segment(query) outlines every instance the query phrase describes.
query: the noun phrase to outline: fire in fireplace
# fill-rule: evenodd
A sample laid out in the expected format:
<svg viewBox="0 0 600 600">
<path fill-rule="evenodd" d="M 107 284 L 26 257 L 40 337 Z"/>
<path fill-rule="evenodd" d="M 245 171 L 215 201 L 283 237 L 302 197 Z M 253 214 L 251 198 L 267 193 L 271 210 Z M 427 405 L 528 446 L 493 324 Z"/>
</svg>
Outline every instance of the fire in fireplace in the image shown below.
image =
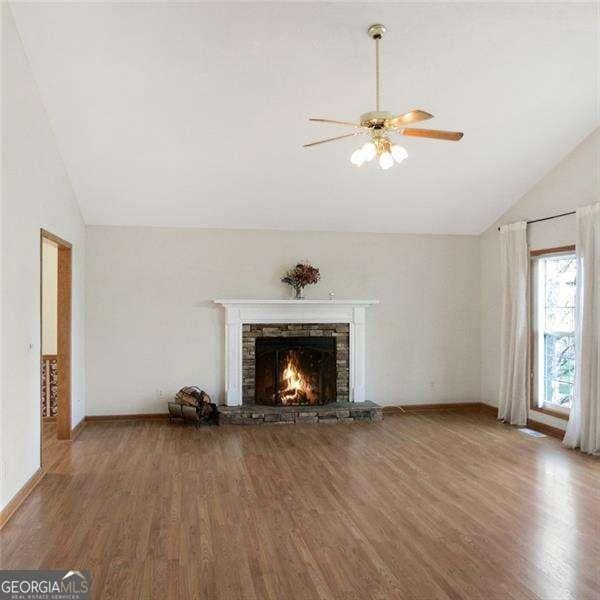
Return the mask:
<svg viewBox="0 0 600 600">
<path fill-rule="evenodd" d="M 336 401 L 336 346 L 334 337 L 257 337 L 255 348 L 256 357 L 255 366 L 255 403 L 263 405 L 309 405 L 326 404 Z"/>
</svg>

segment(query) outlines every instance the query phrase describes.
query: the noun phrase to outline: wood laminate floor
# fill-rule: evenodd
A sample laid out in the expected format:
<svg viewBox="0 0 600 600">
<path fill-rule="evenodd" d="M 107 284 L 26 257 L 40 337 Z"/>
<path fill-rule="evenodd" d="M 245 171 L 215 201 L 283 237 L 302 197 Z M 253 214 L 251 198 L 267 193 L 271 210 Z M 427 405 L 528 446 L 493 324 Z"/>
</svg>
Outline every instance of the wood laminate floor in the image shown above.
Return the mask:
<svg viewBox="0 0 600 600">
<path fill-rule="evenodd" d="M 482 413 L 441 413 L 393 415 L 373 424 L 234 426 L 199 430 L 162 421 L 122 421 L 89 423 L 77 440 L 51 464 L 43 480 L 0 533 L 0 567 L 14 569 L 52 568 L 91 569 L 94 599 L 312 599 L 369 600 L 498 599 L 597 600 L 600 596 L 600 461 L 562 448 L 558 440 L 530 438 Z"/>
<path fill-rule="evenodd" d="M 67 440 L 59 440 L 57 437 L 57 425 L 56 420 L 42 419 L 42 465 L 45 470 L 52 470 L 55 463 L 59 461 L 71 451 L 71 442 Z"/>
</svg>

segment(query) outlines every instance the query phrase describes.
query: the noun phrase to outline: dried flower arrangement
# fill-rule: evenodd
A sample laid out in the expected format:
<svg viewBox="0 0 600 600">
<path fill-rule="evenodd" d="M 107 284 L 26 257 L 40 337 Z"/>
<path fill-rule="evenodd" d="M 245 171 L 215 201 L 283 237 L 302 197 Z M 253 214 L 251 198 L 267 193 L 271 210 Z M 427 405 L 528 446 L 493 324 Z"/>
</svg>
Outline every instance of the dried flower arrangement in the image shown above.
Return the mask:
<svg viewBox="0 0 600 600">
<path fill-rule="evenodd" d="M 294 267 L 288 270 L 281 279 L 282 282 L 287 284 L 294 288 L 295 292 L 295 299 L 304 299 L 303 288 L 307 285 L 312 285 L 317 283 L 320 279 L 320 272 L 318 268 L 313 266 L 310 263 L 306 262 L 304 263 L 299 263 Z"/>
</svg>

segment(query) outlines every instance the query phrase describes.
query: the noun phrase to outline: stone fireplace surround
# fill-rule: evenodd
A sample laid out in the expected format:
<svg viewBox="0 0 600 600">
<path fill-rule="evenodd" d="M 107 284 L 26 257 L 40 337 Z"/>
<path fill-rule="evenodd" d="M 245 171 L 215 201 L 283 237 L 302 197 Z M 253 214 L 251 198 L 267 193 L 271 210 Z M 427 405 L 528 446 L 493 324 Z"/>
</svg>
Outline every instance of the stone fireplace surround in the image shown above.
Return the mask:
<svg viewBox="0 0 600 600">
<path fill-rule="evenodd" d="M 345 323 L 332 324 L 324 323 L 316 324 L 302 323 L 288 324 L 284 323 L 276 324 L 258 323 L 260 324 L 242 324 L 242 405 L 255 404 L 255 346 L 257 337 L 336 337 L 336 360 L 337 402 L 349 402 L 349 324 Z"/>
<path fill-rule="evenodd" d="M 381 407 L 365 399 L 366 348 L 365 343 L 365 315 L 367 307 L 378 304 L 378 300 L 265 300 L 243 299 L 218 299 L 213 301 L 225 307 L 225 406 L 220 407 L 225 422 L 305 422 L 309 420 L 327 421 L 334 417 L 340 420 L 344 419 L 379 420 L 381 416 Z M 303 325 L 301 331 L 314 335 L 327 333 L 339 339 L 338 373 L 344 400 L 338 392 L 338 402 L 334 404 L 313 406 L 260 407 L 246 402 L 254 400 L 254 373 L 250 360 L 253 349 L 251 339 L 253 333 L 267 333 L 270 326 L 273 336 L 290 330 L 290 338 L 298 333 L 289 325 Z M 344 363 L 347 355 L 347 369 Z"/>
</svg>

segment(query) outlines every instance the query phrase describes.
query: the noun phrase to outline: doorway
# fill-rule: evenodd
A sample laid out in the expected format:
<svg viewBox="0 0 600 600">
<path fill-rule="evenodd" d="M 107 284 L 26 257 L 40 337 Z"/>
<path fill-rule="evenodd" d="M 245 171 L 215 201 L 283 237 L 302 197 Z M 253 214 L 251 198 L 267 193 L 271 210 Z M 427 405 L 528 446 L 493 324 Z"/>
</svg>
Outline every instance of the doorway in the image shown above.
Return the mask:
<svg viewBox="0 0 600 600">
<path fill-rule="evenodd" d="M 61 445 L 58 440 L 71 440 L 71 336 L 72 244 L 42 228 L 40 240 L 40 324 L 41 336 L 40 373 L 41 463 L 46 467 L 52 460 L 52 454 Z"/>
</svg>

